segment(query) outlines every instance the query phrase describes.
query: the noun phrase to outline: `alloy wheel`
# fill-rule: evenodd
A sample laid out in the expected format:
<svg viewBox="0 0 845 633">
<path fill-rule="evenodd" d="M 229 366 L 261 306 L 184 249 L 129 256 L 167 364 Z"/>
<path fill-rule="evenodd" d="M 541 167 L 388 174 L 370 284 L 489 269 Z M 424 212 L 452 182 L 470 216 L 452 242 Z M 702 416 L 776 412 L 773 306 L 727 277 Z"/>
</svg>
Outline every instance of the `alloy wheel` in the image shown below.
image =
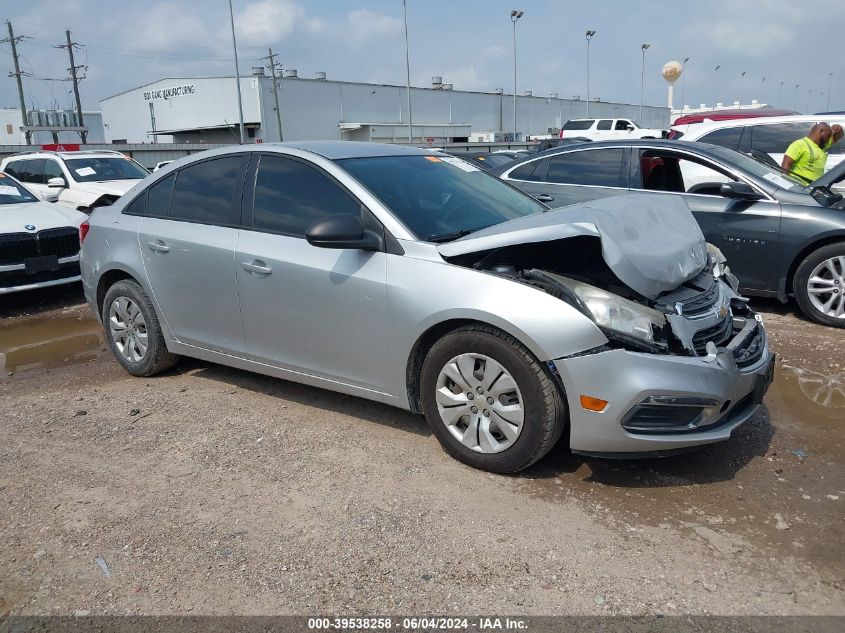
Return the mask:
<svg viewBox="0 0 845 633">
<path fill-rule="evenodd" d="M 823 261 L 814 268 L 809 277 L 807 284 L 807 291 L 811 303 L 816 310 L 830 317 L 839 318 L 845 318 L 845 266 L 845 256 L 836 256 Z"/>
<path fill-rule="evenodd" d="M 146 322 L 140 309 L 136 303 L 127 297 L 118 297 L 112 303 L 109 309 L 109 316 L 108 321 L 111 336 L 119 353 L 125 360 L 135 363 L 141 362 L 147 354 L 148 346 L 148 338 Z"/>
</svg>

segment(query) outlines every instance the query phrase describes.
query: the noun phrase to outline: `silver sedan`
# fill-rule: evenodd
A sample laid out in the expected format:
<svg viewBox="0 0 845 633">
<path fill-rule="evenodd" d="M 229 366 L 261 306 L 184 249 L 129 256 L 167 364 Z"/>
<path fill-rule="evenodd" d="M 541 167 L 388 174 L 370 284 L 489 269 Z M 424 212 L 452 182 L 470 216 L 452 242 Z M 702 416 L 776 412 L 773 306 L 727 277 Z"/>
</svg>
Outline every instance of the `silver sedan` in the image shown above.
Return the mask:
<svg viewBox="0 0 845 633">
<path fill-rule="evenodd" d="M 629 196 L 552 211 L 539 202 L 456 157 L 405 147 L 329 141 L 225 148 L 187 157 L 162 168 L 109 207 L 98 208 L 83 229 L 82 276 L 87 299 L 101 320 L 114 355 L 131 375 L 147 376 L 170 369 L 181 354 L 349 394 L 424 414 L 446 452 L 469 465 L 497 472 L 519 471 L 539 459 L 563 436 L 573 451 L 589 454 L 651 455 L 724 440 L 757 409 L 770 382 L 772 361 L 762 323 L 736 291 L 736 283 L 718 252 L 708 246 L 684 202 Z"/>
</svg>

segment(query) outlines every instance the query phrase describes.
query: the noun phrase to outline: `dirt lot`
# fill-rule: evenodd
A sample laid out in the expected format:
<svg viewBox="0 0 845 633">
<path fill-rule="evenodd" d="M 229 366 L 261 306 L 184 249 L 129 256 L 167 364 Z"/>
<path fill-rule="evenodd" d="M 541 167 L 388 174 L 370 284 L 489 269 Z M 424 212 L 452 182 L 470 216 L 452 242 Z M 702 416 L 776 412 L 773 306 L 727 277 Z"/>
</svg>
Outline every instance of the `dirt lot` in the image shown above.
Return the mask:
<svg viewBox="0 0 845 633">
<path fill-rule="evenodd" d="M 130 378 L 107 353 L 77 287 L 0 300 L 0 614 L 246 614 L 369 613 L 636 614 L 845 614 L 845 446 L 845 369 L 840 368 L 845 332 L 813 325 L 774 303 L 760 304 L 781 362 L 763 410 L 725 443 L 691 454 L 661 460 L 613 461 L 580 458 L 559 447 L 533 468 L 515 477 L 495 476 L 467 468 L 444 455 L 422 418 L 358 399 L 187 359 L 166 375 L 148 379 Z"/>
</svg>

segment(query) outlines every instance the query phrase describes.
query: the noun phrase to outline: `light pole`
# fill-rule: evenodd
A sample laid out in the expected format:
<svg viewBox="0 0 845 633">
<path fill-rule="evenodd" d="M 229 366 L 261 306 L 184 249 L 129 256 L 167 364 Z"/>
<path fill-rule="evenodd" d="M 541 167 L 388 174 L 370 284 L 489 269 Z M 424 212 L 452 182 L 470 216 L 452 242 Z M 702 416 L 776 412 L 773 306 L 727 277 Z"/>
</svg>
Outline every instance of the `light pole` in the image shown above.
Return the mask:
<svg viewBox="0 0 845 633">
<path fill-rule="evenodd" d="M 232 4 L 232 0 L 229 0 L 230 17 L 235 65 L 235 77 L 237 90 L 239 117 L 240 144 L 244 144 L 245 140 L 242 98 L 240 85 L 237 48 L 235 32 L 234 20 Z"/>
<path fill-rule="evenodd" d="M 740 81 L 739 102 L 739 110 L 742 107 L 743 89 L 744 76 L 746 75 L 746 71 L 741 72 Z"/>
<path fill-rule="evenodd" d="M 799 104 L 798 90 L 800 86 L 800 84 L 795 84 L 794 107 L 795 106 L 796 110 Z"/>
<path fill-rule="evenodd" d="M 766 80 L 766 76 L 762 77 L 761 82 L 761 101 L 765 101 L 762 97 L 763 97 L 764 91 L 764 84 Z"/>
<path fill-rule="evenodd" d="M 524 14 L 524 12 L 520 10 L 512 10 L 511 15 L 511 20 L 513 24 L 513 73 L 514 77 L 513 98 L 513 141 L 517 141 L 517 120 L 516 116 L 517 100 L 517 62 L 516 39 L 516 23 Z"/>
<path fill-rule="evenodd" d="M 590 42 L 592 38 L 597 32 L 594 30 L 587 30 L 585 34 L 587 45 L 587 92 L 586 90 L 587 98 L 587 117 L 589 117 L 590 97 Z"/>
<path fill-rule="evenodd" d="M 782 104 L 782 92 L 785 81 L 781 81 L 779 86 L 778 101 L 779 108 Z"/>
<path fill-rule="evenodd" d="M 409 144 L 413 144 L 412 118 L 411 105 L 411 92 L 410 75 L 409 52 L 408 24 L 407 17 L 407 0 L 403 0 L 405 37 L 406 59 L 406 73 L 407 95 L 408 121 Z"/>
<path fill-rule="evenodd" d="M 720 68 L 720 65 L 716 65 L 714 69 L 714 103 L 713 110 L 715 111 L 716 110 L 717 98 L 717 72 Z"/>
<path fill-rule="evenodd" d="M 642 127 L 643 123 L 642 113 L 644 94 L 644 65 L 645 53 L 648 48 L 650 48 L 650 44 L 644 42 L 641 46 L 642 59 L 641 72 L 641 94 L 639 112 L 639 120 L 638 122 Z"/>
<path fill-rule="evenodd" d="M 825 109 L 826 111 L 830 111 L 830 98 L 832 87 L 832 82 L 833 72 L 829 73 L 829 80 L 827 94 L 826 108 Z"/>
<path fill-rule="evenodd" d="M 686 63 L 692 59 L 686 56 L 682 63 L 682 76 L 681 74 L 682 82 L 682 89 L 681 108 L 681 112 L 683 115 L 685 96 L 685 69 Z"/>
<path fill-rule="evenodd" d="M 808 92 L 807 110 L 807 114 L 810 114 L 812 97 L 813 89 L 809 89 Z"/>
</svg>

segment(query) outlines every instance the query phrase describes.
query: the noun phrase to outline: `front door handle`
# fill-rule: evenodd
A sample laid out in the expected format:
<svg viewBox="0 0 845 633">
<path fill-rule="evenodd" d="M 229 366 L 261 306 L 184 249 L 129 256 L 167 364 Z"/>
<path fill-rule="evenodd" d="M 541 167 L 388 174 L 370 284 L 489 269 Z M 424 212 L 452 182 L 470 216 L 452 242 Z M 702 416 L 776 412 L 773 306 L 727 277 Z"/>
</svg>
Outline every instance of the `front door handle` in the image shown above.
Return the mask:
<svg viewBox="0 0 845 633">
<path fill-rule="evenodd" d="M 536 196 L 536 200 L 540 201 L 541 202 L 552 202 L 554 201 L 554 197 L 550 195 L 546 194 L 540 194 Z"/>
<path fill-rule="evenodd" d="M 262 260 L 254 260 L 251 262 L 244 262 L 242 265 L 244 269 L 250 272 L 254 276 L 258 277 L 270 275 L 272 273 L 272 269 L 266 265 Z"/>
<path fill-rule="evenodd" d="M 162 240 L 157 240 L 148 242 L 148 246 L 152 251 L 160 253 L 169 253 L 170 249 Z"/>
</svg>

